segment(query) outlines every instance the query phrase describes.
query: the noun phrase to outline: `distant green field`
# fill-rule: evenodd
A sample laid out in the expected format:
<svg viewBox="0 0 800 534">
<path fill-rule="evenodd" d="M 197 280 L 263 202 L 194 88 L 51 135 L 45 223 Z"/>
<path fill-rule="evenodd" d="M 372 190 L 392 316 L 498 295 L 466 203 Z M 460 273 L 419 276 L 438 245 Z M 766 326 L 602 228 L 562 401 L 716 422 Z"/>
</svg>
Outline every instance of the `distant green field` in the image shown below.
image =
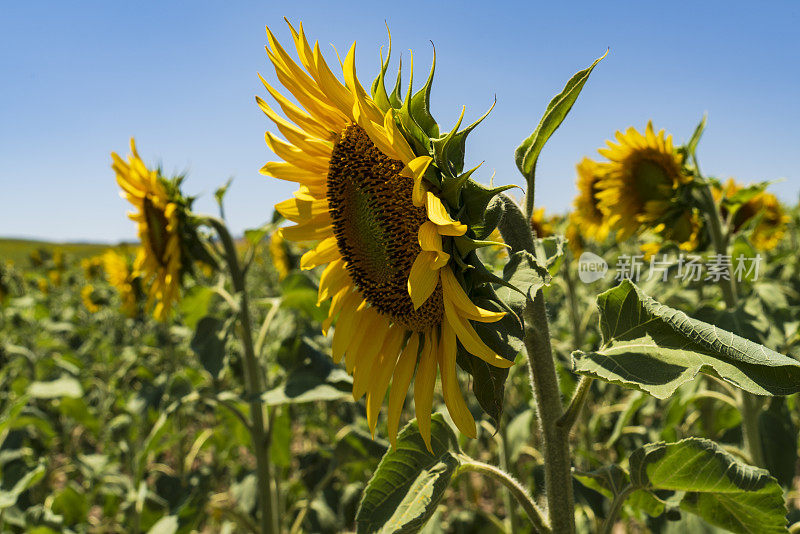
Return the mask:
<svg viewBox="0 0 800 534">
<path fill-rule="evenodd" d="M 51 252 L 59 250 L 76 258 L 82 258 L 96 255 L 115 245 L 88 243 L 55 243 L 43 241 L 19 239 L 0 238 L 0 264 L 10 260 L 16 265 L 25 268 L 28 264 L 28 258 L 33 251 L 43 249 Z"/>
</svg>

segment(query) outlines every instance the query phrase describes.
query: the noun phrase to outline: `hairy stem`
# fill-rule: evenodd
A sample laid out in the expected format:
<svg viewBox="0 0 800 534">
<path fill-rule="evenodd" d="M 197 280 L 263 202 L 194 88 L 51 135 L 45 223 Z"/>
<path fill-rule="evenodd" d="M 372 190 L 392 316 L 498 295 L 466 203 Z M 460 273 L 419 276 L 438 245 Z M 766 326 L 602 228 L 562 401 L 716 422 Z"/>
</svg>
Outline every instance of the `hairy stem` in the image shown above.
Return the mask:
<svg viewBox="0 0 800 534">
<path fill-rule="evenodd" d="M 553 532 L 547 522 L 542 513 L 525 488 L 509 474 L 492 465 L 477 461 L 463 454 L 460 458 L 461 464 L 456 472 L 456 476 L 464 472 L 476 472 L 494 479 L 504 485 L 511 493 L 524 509 L 537 533 L 548 534 Z"/>
<path fill-rule="evenodd" d="M 548 515 L 553 531 L 562 534 L 571 534 L 575 532 L 569 437 L 570 429 L 558 424 L 563 412 L 555 363 L 551 347 L 549 325 L 543 292 L 540 288 L 533 298 L 528 298 L 523 312 L 524 332 L 524 342 L 528 358 L 529 376 L 535 402 L 538 428 L 543 441 L 545 481 Z M 497 202 L 502 204 L 502 215 L 498 223 L 498 227 L 505 242 L 512 247 L 512 252 L 525 251 L 537 256 L 533 232 L 529 221 L 533 206 L 533 191 L 530 183 L 526 201 L 526 213 L 522 212 L 515 202 L 505 195 L 499 195 Z M 538 257 L 542 263 L 545 258 Z"/>
<path fill-rule="evenodd" d="M 250 428 L 256 460 L 256 468 L 259 487 L 258 495 L 261 514 L 260 521 L 262 534 L 271 534 L 279 531 L 274 511 L 274 501 L 271 466 L 269 460 L 269 445 L 268 432 L 266 428 L 263 407 L 260 398 L 262 390 L 260 368 L 255 354 L 252 336 L 252 325 L 249 309 L 249 304 L 245 284 L 245 277 L 240 265 L 235 244 L 224 222 L 218 218 L 208 217 L 206 219 L 218 234 L 223 245 L 235 295 L 239 298 L 238 313 L 241 340 L 244 351 L 244 364 L 245 386 L 251 409 L 252 424 Z"/>
<path fill-rule="evenodd" d="M 554 532 L 570 534 L 575 532 L 569 437 L 569 429 L 557 423 L 563 414 L 557 375 L 550 342 L 549 326 L 543 293 L 540 289 L 533 300 L 527 303 L 524 314 L 525 333 L 524 340 L 528 357 L 530 376 L 537 408 L 536 414 L 543 441 L 543 449 L 545 473 L 545 484 L 549 518 Z"/>
</svg>

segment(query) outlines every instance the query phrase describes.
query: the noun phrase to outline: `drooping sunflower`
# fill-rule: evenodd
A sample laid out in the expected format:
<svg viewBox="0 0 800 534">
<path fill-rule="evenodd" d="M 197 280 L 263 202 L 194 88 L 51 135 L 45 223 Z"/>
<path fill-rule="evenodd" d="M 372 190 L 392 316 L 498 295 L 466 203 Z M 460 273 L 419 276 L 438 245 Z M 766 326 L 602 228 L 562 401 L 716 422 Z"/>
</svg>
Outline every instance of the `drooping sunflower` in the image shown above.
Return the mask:
<svg viewBox="0 0 800 534">
<path fill-rule="evenodd" d="M 414 380 L 415 408 L 420 431 L 430 449 L 430 422 L 436 375 L 440 372 L 444 401 L 457 427 L 467 436 L 476 436 L 475 422 L 460 391 L 455 364 L 459 341 L 470 357 L 478 357 L 500 368 L 513 365 L 487 346 L 469 322 L 495 322 L 506 314 L 476 306 L 469 293 L 484 289 L 468 271 L 475 270 L 477 238 L 486 238 L 492 228 L 477 236 L 470 225 L 482 218 L 487 202 L 503 188 L 487 189 L 470 180 L 471 170 L 463 173 L 464 139 L 476 123 L 458 132 L 461 119 L 452 131 L 441 136 L 428 104 L 433 70 L 422 90 L 401 100 L 400 79 L 390 95 L 383 86 L 388 62 L 381 59 L 381 71 L 368 94 L 355 75 L 355 42 L 342 62 L 344 84 L 334 75 L 321 54 L 318 43 L 311 47 L 300 24 L 298 31 L 289 24 L 300 65 L 288 55 L 268 28 L 268 54 L 279 80 L 301 106 L 295 105 L 262 78 L 263 84 L 289 120 L 284 119 L 259 97 L 257 103 L 287 140 L 265 133 L 268 147 L 285 161 L 266 163 L 261 173 L 300 184 L 293 197 L 275 206 L 284 217 L 298 225 L 280 230 L 287 240 L 318 243 L 301 257 L 301 269 L 323 266 L 318 301 L 331 300 L 329 316 L 323 325 L 325 334 L 334 322 L 332 355 L 336 363 L 344 359 L 347 371 L 354 375 L 353 397 L 366 397 L 368 423 L 374 433 L 382 403 L 391 382 L 388 405 L 388 434 L 393 444 L 409 384 Z"/>
<path fill-rule="evenodd" d="M 674 148 L 671 135 L 666 135 L 664 131 L 654 132 L 652 122 L 648 122 L 644 136 L 631 126 L 625 133 L 617 132 L 615 136 L 618 144 L 607 140 L 608 147 L 597 151 L 610 161 L 598 164 L 603 177 L 598 184 L 600 191 L 596 193 L 600 209 L 608 216 L 608 225 L 617 231 L 617 240 L 624 240 L 636 233 L 642 225 L 655 224 L 669 208 L 675 191 L 680 185 L 690 183 L 693 177 L 683 170 L 683 155 Z"/>
<path fill-rule="evenodd" d="M 776 196 L 765 191 L 761 191 L 748 200 L 737 209 L 733 216 L 732 225 L 734 232 L 738 232 L 751 221 L 755 222 L 750 237 L 751 243 L 758 249 L 767 251 L 775 248 L 784 236 L 790 218 L 785 212 Z M 718 200 L 722 197 L 730 198 L 743 189 L 742 185 L 737 183 L 732 177 L 721 188 L 717 187 L 713 188 L 714 195 Z M 727 210 L 723 205 L 722 210 L 723 217 L 727 217 Z"/>
<path fill-rule="evenodd" d="M 578 193 L 573 202 L 574 210 L 570 218 L 570 223 L 575 226 L 577 231 L 583 238 L 597 242 L 601 242 L 605 240 L 610 232 L 608 220 L 600 208 L 597 196 L 600 190 L 599 185 L 602 177 L 598 163 L 588 158 L 584 158 L 576 167 L 578 174 L 578 179 L 577 183 Z"/>
<path fill-rule="evenodd" d="M 113 165 L 118 185 L 122 188 L 121 196 L 129 201 L 137 210 L 128 214 L 129 218 L 137 223 L 141 245 L 134 264 L 134 271 L 141 273 L 148 292 L 148 307 L 153 306 L 153 314 L 156 319 L 163 320 L 169 316 L 173 305 L 180 297 L 181 279 L 183 274 L 181 233 L 178 203 L 168 181 L 156 170 L 148 169 L 138 154 L 134 139 L 131 139 L 131 153 L 127 162 L 121 159 L 116 153 L 112 153 Z"/>
<path fill-rule="evenodd" d="M 112 286 L 118 291 L 122 304 L 121 308 L 124 314 L 129 317 L 135 317 L 139 312 L 139 305 L 140 281 L 135 275 L 127 256 L 110 248 L 102 255 L 103 266 L 108 282 Z"/>
</svg>

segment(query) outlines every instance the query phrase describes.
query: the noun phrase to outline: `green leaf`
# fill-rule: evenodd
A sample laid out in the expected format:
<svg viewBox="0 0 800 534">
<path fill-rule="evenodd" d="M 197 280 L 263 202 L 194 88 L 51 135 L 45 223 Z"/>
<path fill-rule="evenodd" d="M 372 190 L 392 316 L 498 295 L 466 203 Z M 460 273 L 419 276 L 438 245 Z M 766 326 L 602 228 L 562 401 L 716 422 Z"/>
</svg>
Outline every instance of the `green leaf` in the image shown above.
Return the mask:
<svg viewBox="0 0 800 534">
<path fill-rule="evenodd" d="M 784 398 L 773 398 L 770 403 L 770 407 L 760 413 L 758 419 L 762 450 L 765 458 L 765 466 L 783 487 L 790 487 L 795 476 L 795 468 L 798 458 L 798 433 L 785 402 Z"/>
<path fill-rule="evenodd" d="M 516 302 L 527 297 L 532 300 L 538 290 L 544 286 L 550 283 L 551 277 L 548 271 L 538 263 L 535 257 L 527 251 L 519 251 L 510 255 L 509 260 L 504 268 L 503 279 L 516 289 L 516 293 L 505 288 L 498 289 L 498 295 L 513 308 Z M 524 305 L 524 300 L 519 307 L 521 310 Z"/>
<path fill-rule="evenodd" d="M 0 512 L 15 505 L 17 500 L 21 494 L 41 480 L 45 474 L 45 466 L 40 463 L 37 467 L 27 473 L 18 480 L 10 490 L 0 490 Z"/>
<path fill-rule="evenodd" d="M 233 178 L 231 176 L 224 185 L 217 188 L 214 194 L 215 199 L 221 211 L 223 208 L 223 201 L 226 194 L 232 182 Z"/>
<path fill-rule="evenodd" d="M 545 264 L 551 276 L 555 276 L 563 263 L 565 251 L 564 245 L 567 241 L 564 236 L 556 235 L 535 240 L 534 249 L 541 252 L 540 258 L 545 258 Z"/>
<path fill-rule="evenodd" d="M 273 223 L 267 223 L 258 228 L 244 230 L 244 237 L 252 247 L 256 247 L 261 241 L 269 233 L 277 226 Z"/>
<path fill-rule="evenodd" d="M 32 398 L 41 399 L 54 399 L 64 397 L 73 397 L 77 398 L 83 396 L 83 390 L 79 381 L 72 377 L 65 375 L 53 381 L 45 382 L 40 381 L 32 382 L 28 387 L 27 392 Z"/>
<path fill-rule="evenodd" d="M 594 471 L 577 474 L 575 476 L 582 484 L 600 493 L 610 500 L 612 500 L 624 492 L 630 490 L 630 478 L 627 472 L 615 464 L 613 464 Z M 663 501 L 648 491 L 640 489 L 631 491 L 627 498 L 627 504 L 637 510 L 641 510 L 653 517 L 657 517 L 664 513 L 666 507 Z"/>
<path fill-rule="evenodd" d="M 786 533 L 785 508 L 782 489 L 767 471 L 743 464 L 715 443 L 707 439 L 689 438 L 676 443 L 658 443 L 646 445 L 633 453 L 630 458 L 631 480 L 636 488 L 654 490 L 669 490 L 686 492 L 680 502 L 681 509 L 699 516 L 709 523 L 736 533 L 749 534 Z"/>
<path fill-rule="evenodd" d="M 458 452 L 457 437 L 439 413 L 432 415 L 431 428 L 431 442 L 433 454 L 427 450 L 415 420 L 409 423 L 398 436 L 397 448 L 386 453 L 365 490 L 356 519 L 358 533 L 418 532 L 432 515 L 443 495 L 459 462 L 453 452 Z"/>
<path fill-rule="evenodd" d="M 263 394 L 262 401 L 269 406 L 321 401 L 329 401 L 352 398 L 352 378 L 341 368 L 331 366 L 325 369 L 320 369 L 313 365 L 306 365 L 290 372 L 283 384 Z"/>
<path fill-rule="evenodd" d="M 534 178 L 537 160 L 546 142 L 561 124 L 574 104 L 595 66 L 607 55 L 608 50 L 604 55 L 597 59 L 587 68 L 576 73 L 567 83 L 564 89 L 550 101 L 540 122 L 535 131 L 515 150 L 515 158 L 518 169 L 529 182 Z"/>
<path fill-rule="evenodd" d="M 281 307 L 287 309 L 300 310 L 308 316 L 320 322 L 327 317 L 327 308 L 322 305 L 317 307 L 318 286 L 304 273 L 292 273 L 281 282 Z"/>
<path fill-rule="evenodd" d="M 684 313 L 660 304 L 646 295 L 628 279 L 618 286 L 598 296 L 597 303 L 600 314 L 600 325 L 603 341 L 599 350 L 591 352 L 575 351 L 572 355 L 575 372 L 644 391 L 658 398 L 665 398 L 673 394 L 679 386 L 691 380 L 700 372 L 716 376 L 748 392 L 760 395 L 787 395 L 800 391 L 800 362 L 710 324 L 689 317 Z"/>
<path fill-rule="evenodd" d="M 190 345 L 192 349 L 198 356 L 205 370 L 209 372 L 215 379 L 218 378 L 224 366 L 226 338 L 227 338 L 227 331 L 225 324 L 222 320 L 212 316 L 205 316 L 198 322 Z"/>
<path fill-rule="evenodd" d="M 707 114 L 704 114 L 702 120 L 698 124 L 686 146 L 687 153 L 694 158 L 696 154 L 697 147 L 704 131 L 706 127 L 707 121 Z"/>
<path fill-rule="evenodd" d="M 201 318 L 208 314 L 209 307 L 214 295 L 214 291 L 210 288 L 200 285 L 196 285 L 186 292 L 180 301 L 179 307 L 182 315 L 184 324 L 189 328 L 194 329 Z"/>
</svg>

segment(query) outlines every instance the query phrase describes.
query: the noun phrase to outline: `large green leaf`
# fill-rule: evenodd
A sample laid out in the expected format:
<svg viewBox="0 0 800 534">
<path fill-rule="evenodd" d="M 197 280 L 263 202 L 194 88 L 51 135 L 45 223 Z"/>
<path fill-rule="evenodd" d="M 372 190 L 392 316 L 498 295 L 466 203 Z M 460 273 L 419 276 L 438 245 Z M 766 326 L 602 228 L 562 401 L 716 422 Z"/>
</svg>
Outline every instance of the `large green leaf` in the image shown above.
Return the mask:
<svg viewBox="0 0 800 534">
<path fill-rule="evenodd" d="M 323 375 L 313 368 L 307 366 L 291 371 L 284 383 L 262 395 L 262 401 L 269 406 L 320 401 L 329 401 L 350 398 L 352 401 L 352 378 L 342 369 L 334 368 Z"/>
<path fill-rule="evenodd" d="M 416 420 L 409 423 L 398 436 L 397 448 L 386 453 L 365 490 L 356 519 L 358 533 L 401 533 L 418 532 L 434 512 L 446 489 L 459 462 L 453 453 L 458 451 L 456 436 L 440 414 L 433 414 L 431 425 L 431 442 L 433 453 L 428 451 L 417 426 Z"/>
<path fill-rule="evenodd" d="M 658 443 L 646 445 L 633 453 L 630 459 L 630 477 L 634 487 L 652 490 L 668 490 L 685 492 L 680 502 L 680 508 L 701 517 L 707 522 L 735 533 L 752 534 L 786 533 L 785 508 L 782 489 L 767 471 L 743 464 L 711 440 L 690 438 L 676 443 Z"/>
<path fill-rule="evenodd" d="M 543 116 L 534 132 L 526 139 L 522 143 L 515 151 L 515 158 L 518 169 L 529 181 L 533 179 L 538 158 L 546 142 L 564 120 L 577 99 L 590 74 L 599 61 L 603 59 L 607 53 L 594 61 L 589 67 L 576 73 L 567 83 L 563 90 L 550 101 Z"/>
<path fill-rule="evenodd" d="M 659 398 L 665 398 L 673 394 L 680 385 L 692 379 L 700 372 L 716 376 L 751 393 L 762 395 L 788 395 L 800 391 L 800 362 L 716 326 L 689 317 L 684 313 L 663 305 L 646 295 L 628 279 L 597 297 L 603 345 L 595 352 L 576 351 L 572 354 L 574 368 L 576 372 L 625 386 L 639 389 Z"/>
</svg>

